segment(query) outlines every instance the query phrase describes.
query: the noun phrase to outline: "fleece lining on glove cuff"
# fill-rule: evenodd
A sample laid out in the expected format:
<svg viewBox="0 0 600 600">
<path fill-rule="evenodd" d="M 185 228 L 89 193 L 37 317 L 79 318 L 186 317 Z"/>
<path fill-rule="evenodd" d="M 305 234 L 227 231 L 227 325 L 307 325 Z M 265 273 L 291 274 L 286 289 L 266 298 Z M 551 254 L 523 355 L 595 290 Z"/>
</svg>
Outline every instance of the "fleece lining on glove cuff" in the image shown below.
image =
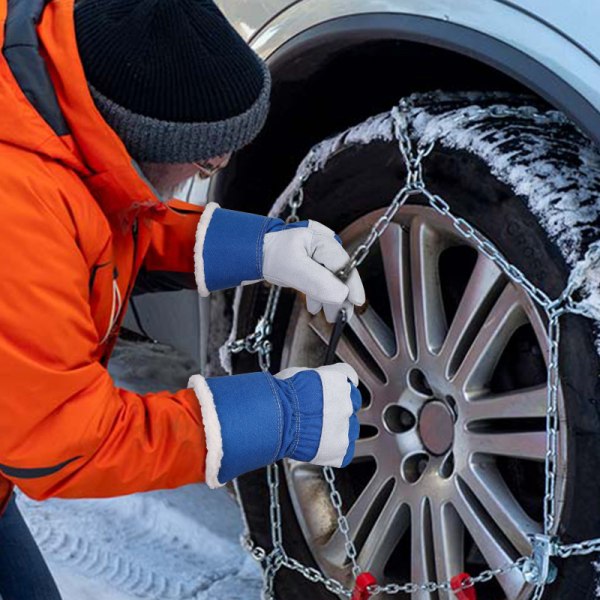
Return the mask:
<svg viewBox="0 0 600 600">
<path fill-rule="evenodd" d="M 218 479 L 218 474 L 220 469 L 223 456 L 223 446 L 221 428 L 212 393 L 208 386 L 205 378 L 199 375 L 195 375 L 190 378 L 188 387 L 193 389 L 197 397 L 200 404 L 205 433 L 207 452 L 205 464 L 205 479 L 207 484 L 210 488 L 215 489 L 222 486 Z"/>
<path fill-rule="evenodd" d="M 195 276 L 199 294 L 203 297 L 209 296 L 210 292 L 206 285 L 205 266 L 203 253 L 206 236 L 214 211 L 220 207 L 217 203 L 211 202 L 204 209 L 197 228 L 195 245 L 194 250 Z"/>
<path fill-rule="evenodd" d="M 260 468 L 277 461 L 285 455 L 282 446 L 284 429 L 289 429 L 292 419 L 291 410 L 284 406 L 276 390 L 275 380 L 271 375 L 260 372 L 244 375 L 205 379 L 198 375 L 191 377 L 189 385 L 195 390 L 201 406 L 207 444 L 206 481 L 210 488 L 218 487 L 244 473 Z"/>
</svg>

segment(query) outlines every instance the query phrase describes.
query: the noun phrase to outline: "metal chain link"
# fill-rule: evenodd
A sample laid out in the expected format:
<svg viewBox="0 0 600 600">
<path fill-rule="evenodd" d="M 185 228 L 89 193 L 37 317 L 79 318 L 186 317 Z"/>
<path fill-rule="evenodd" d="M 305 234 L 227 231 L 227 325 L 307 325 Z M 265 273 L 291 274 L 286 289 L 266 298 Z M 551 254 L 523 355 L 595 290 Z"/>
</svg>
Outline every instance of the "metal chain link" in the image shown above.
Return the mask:
<svg viewBox="0 0 600 600">
<path fill-rule="evenodd" d="M 330 489 L 330 498 L 333 506 L 337 514 L 337 520 L 338 526 L 345 540 L 345 551 L 352 564 L 352 573 L 355 578 L 360 574 L 361 569 L 357 561 L 357 551 L 354 543 L 351 538 L 349 525 L 347 519 L 342 510 L 342 498 L 335 486 L 335 473 L 332 467 L 324 467 L 323 472 L 325 480 L 328 484 Z"/>
<path fill-rule="evenodd" d="M 269 337 L 272 332 L 272 327 L 279 301 L 281 288 L 277 286 L 271 286 L 265 310 L 263 314 L 258 321 L 254 331 L 249 335 L 242 339 L 231 342 L 228 346 L 229 351 L 234 354 L 244 351 L 253 354 L 258 354 L 258 358 L 261 369 L 266 370 L 270 370 L 270 357 L 272 346 Z"/>
<path fill-rule="evenodd" d="M 271 285 L 264 313 L 259 319 L 253 332 L 245 337 L 230 342 L 227 347 L 230 353 L 237 354 L 245 351 L 251 354 L 258 354 L 259 367 L 267 372 L 270 368 L 270 355 L 273 348 L 269 338 L 272 332 L 272 328 L 281 293 L 281 287 Z M 299 221 L 298 212 L 304 201 L 304 194 L 303 185 L 315 170 L 314 152 L 311 148 L 306 160 L 307 168 L 299 180 L 300 185 L 297 191 L 288 202 L 290 213 L 286 219 L 286 224 L 294 223 Z"/>
<path fill-rule="evenodd" d="M 320 583 L 329 591 L 340 596 L 351 597 L 352 591 L 335 579 L 324 576 L 321 572 L 314 568 L 305 566 L 297 560 L 289 557 L 286 565 L 287 567 L 300 573 L 308 580 L 314 583 Z"/>
<path fill-rule="evenodd" d="M 376 585 L 368 587 L 368 591 L 374 595 L 383 594 L 394 595 L 400 593 L 406 593 L 411 594 L 423 591 L 427 592 L 446 591 L 451 591 L 452 587 L 450 581 L 434 582 L 415 583 L 411 582 L 403 584 L 393 583 L 382 586 Z M 483 583 L 491 580 L 495 577 L 509 572 L 515 569 L 522 570 L 529 559 L 528 557 L 522 557 L 516 561 L 494 569 L 485 570 L 476 576 L 465 578 L 458 587 L 455 588 L 455 591 L 467 589 L 474 586 L 478 583 Z"/>
<path fill-rule="evenodd" d="M 556 500 L 555 496 L 558 429 L 558 395 L 560 382 L 559 377 L 560 312 L 552 312 L 550 316 L 548 326 L 549 351 L 547 402 L 546 426 L 547 436 L 547 445 L 545 465 L 544 527 L 544 533 L 549 536 L 554 529 L 556 516 Z"/>
<path fill-rule="evenodd" d="M 529 281 L 519 268 L 508 262 L 496 246 L 465 220 L 452 214 L 448 202 L 427 190 L 423 178 L 423 159 L 431 153 L 437 140 L 437 131 L 427 143 L 423 134 L 416 150 L 409 133 L 408 112 L 413 107 L 409 99 L 404 99 L 391 112 L 395 134 L 406 169 L 406 182 L 374 224 L 366 238 L 353 252 L 348 263 L 338 274 L 344 280 L 354 268 L 361 265 L 401 208 L 412 195 L 423 195 L 433 209 L 450 220 L 456 229 L 464 238 L 472 241 L 480 252 L 495 263 L 511 281 L 525 290 L 547 315 L 549 348 L 548 359 L 545 474 L 544 513 L 544 533 L 532 536 L 533 554 L 465 579 L 459 589 L 465 589 L 516 569 L 520 570 L 527 581 L 535 585 L 533 600 L 540 600 L 547 582 L 551 555 L 563 558 L 600 552 L 600 538 L 566 545 L 551 537 L 556 525 L 556 467 L 558 451 L 558 400 L 560 385 L 559 365 L 560 317 L 567 312 L 574 312 L 575 303 L 568 288 L 555 300 Z M 281 567 L 297 571 L 310 581 L 321 584 L 329 591 L 340 596 L 351 597 L 352 591 L 339 582 L 287 555 L 283 546 L 281 507 L 279 500 L 279 466 L 275 463 L 267 468 L 270 503 L 271 534 L 273 549 L 270 553 L 253 543 L 248 528 L 242 538 L 242 544 L 263 567 L 263 599 L 274 600 L 274 577 Z M 282 288 L 271 286 L 265 310 L 251 334 L 230 344 L 228 349 L 233 353 L 246 352 L 257 353 L 261 369 L 269 370 L 272 346 L 269 340 Z M 493 117 L 500 118 L 512 117 L 531 120 L 539 124 L 551 123 L 566 124 L 571 122 L 559 111 L 540 112 L 533 106 L 510 107 L 506 105 L 495 105 L 485 108 L 472 106 L 457 110 L 452 119 L 457 122 Z M 342 499 L 335 485 L 335 473 L 331 467 L 323 467 L 323 474 L 330 491 L 330 499 L 337 515 L 337 524 L 345 540 L 345 550 L 355 578 L 360 572 L 357 551 L 351 536 L 348 522 L 342 510 Z M 394 583 L 370 586 L 369 591 L 372 595 L 444 591 L 452 590 L 451 581 L 431 582 Z M 303 185 L 317 168 L 312 150 L 306 161 L 307 167 L 300 179 L 298 189 L 288 203 L 290 213 L 285 222 L 297 222 L 304 198 Z"/>
<path fill-rule="evenodd" d="M 600 538 L 594 538 L 596 539 L 588 540 L 583 542 L 570 544 L 561 544 L 556 547 L 556 556 L 563 558 L 567 558 L 573 556 L 579 556 L 588 555 L 596 552 L 600 552 Z"/>
</svg>

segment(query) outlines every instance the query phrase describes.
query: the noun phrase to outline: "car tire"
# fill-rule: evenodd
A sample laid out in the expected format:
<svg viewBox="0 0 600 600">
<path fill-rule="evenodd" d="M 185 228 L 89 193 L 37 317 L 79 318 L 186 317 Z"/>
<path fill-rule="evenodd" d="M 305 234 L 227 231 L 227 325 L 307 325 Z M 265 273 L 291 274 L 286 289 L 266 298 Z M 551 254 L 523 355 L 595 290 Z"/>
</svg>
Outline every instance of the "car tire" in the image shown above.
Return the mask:
<svg viewBox="0 0 600 600">
<path fill-rule="evenodd" d="M 467 151 L 444 145 L 442 140 L 425 160 L 425 181 L 428 189 L 446 200 L 455 215 L 464 219 L 493 242 L 508 260 L 519 268 L 531 282 L 551 297 L 557 297 L 566 285 L 570 270 L 563 254 L 532 211 L 526 194 L 518 194 L 493 174 L 489 164 L 476 151 Z M 585 317 L 567 315 L 561 320 L 560 369 L 564 408 L 567 456 L 564 498 L 558 533 L 566 543 L 600 536 L 600 481 L 596 467 L 600 462 L 600 431 L 598 374 L 600 365 L 593 328 Z M 315 219 L 340 232 L 365 216 L 385 207 L 404 182 L 405 170 L 396 142 L 374 140 L 367 144 L 352 142 L 343 144 L 319 171 L 306 182 L 301 217 Z M 477 123 L 476 135 L 502 138 L 501 151 L 509 168 L 522 169 L 530 158 L 518 151 L 522 140 L 543 139 L 544 149 L 536 158 L 575 172 L 580 168 L 574 148 L 581 135 L 570 125 L 544 125 L 512 119 L 489 119 Z M 581 600 L 595 598 L 596 574 L 592 565 L 593 555 L 552 560 L 559 567 L 557 580 L 546 588 L 544 599 Z M 261 546 L 270 549 L 269 498 L 264 469 L 239 477 L 238 492 L 253 539 Z M 286 479 L 282 477 L 280 497 L 282 512 L 284 545 L 289 555 L 312 567 L 318 566 L 310 541 L 306 540 Z M 322 586 L 310 582 L 297 572 L 282 568 L 277 574 L 275 587 L 278 598 L 289 600 L 334 598 Z M 273 336 L 273 370 L 278 370 L 286 342 L 292 332 L 286 327 L 299 307 L 294 294 L 285 291 L 277 316 Z M 251 332 L 264 304 L 266 289 L 263 285 L 244 290 L 237 332 Z M 476 94 L 446 96 L 434 109 L 438 113 L 474 103 Z M 255 357 L 240 355 L 234 361 L 235 372 L 256 370 Z M 499 600 L 502 596 L 497 587 L 480 587 L 486 600 Z M 342 471 L 337 471 L 342 496 L 352 493 Z M 482 94 L 477 105 L 493 104 L 493 97 Z M 424 206 L 427 202 L 421 197 L 411 197 L 410 205 Z M 515 362 L 528 366 L 529 357 L 517 356 Z M 518 96 L 512 103 L 519 106 L 524 100 Z M 432 600 L 438 596 L 418 595 Z M 511 477 L 518 479 L 520 473 L 514 472 Z M 428 97 L 422 103 L 435 101 Z"/>
</svg>

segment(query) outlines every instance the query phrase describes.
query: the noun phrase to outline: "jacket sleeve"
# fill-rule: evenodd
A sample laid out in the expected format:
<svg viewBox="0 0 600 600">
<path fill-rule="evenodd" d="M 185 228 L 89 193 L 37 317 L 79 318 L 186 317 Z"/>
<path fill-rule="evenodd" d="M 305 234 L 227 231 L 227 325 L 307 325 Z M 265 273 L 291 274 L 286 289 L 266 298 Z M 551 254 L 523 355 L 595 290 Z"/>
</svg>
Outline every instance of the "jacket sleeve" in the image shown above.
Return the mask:
<svg viewBox="0 0 600 600">
<path fill-rule="evenodd" d="M 194 248 L 198 224 L 204 208 L 185 202 L 177 200 L 171 200 L 165 204 L 165 208 L 159 218 L 152 223 L 152 240 L 142 268 L 136 282 L 135 294 L 160 291 L 174 291 L 182 289 L 193 289 L 197 287 L 194 272 Z"/>
<path fill-rule="evenodd" d="M 0 298 L 0 379 L 3 388 L 0 397 L 0 472 L 33 498 L 64 497 L 105 497 L 163 488 L 170 488 L 205 480 L 206 443 L 200 407 L 192 389 L 173 393 L 165 392 L 142 395 L 117 388 L 105 368 L 94 359 L 99 337 L 91 315 L 88 296 L 89 268 L 80 247 L 89 231 L 79 232 L 66 208 L 62 212 L 48 206 L 62 201 L 56 194 L 53 198 L 12 198 L 4 194 L 0 206 L 0 279 L 3 283 Z"/>
</svg>

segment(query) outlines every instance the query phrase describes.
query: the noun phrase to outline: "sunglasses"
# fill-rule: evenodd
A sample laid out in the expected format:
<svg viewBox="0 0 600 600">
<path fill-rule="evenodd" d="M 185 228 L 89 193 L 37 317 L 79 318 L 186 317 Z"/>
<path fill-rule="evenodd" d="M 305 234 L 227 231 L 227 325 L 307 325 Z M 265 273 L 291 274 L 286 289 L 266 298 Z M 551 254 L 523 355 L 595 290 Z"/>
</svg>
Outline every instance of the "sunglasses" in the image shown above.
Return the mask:
<svg viewBox="0 0 600 600">
<path fill-rule="evenodd" d="M 207 179 L 212 177 L 226 166 L 228 161 L 217 165 L 213 165 L 210 161 L 197 161 L 192 163 L 198 170 L 198 176 L 202 179 Z"/>
</svg>

